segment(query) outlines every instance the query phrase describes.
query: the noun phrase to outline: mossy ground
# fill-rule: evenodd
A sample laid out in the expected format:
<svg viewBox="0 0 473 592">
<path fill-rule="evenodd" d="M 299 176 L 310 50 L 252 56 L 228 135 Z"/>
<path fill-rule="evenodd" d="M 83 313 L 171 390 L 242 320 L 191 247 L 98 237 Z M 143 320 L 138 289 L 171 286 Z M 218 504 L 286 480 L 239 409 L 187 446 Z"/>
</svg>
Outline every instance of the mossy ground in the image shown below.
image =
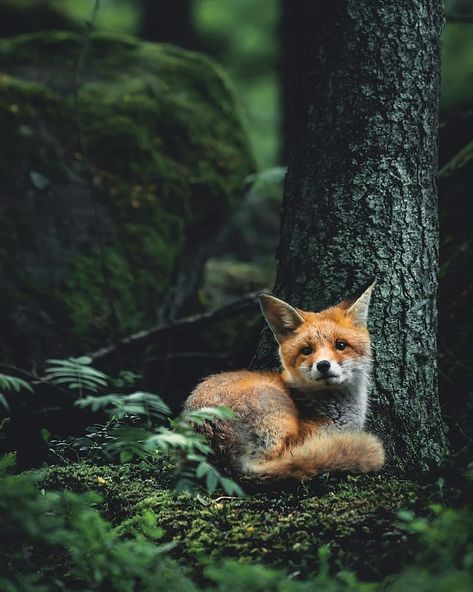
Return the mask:
<svg viewBox="0 0 473 592">
<path fill-rule="evenodd" d="M 231 88 L 221 70 L 205 57 L 171 47 L 140 42 L 132 38 L 103 34 L 93 35 L 80 68 L 84 39 L 75 33 L 45 32 L 2 40 L 0 47 L 0 170 L 2 177 L 2 223 L 0 245 L 6 250 L 5 265 L 14 260 L 13 270 L 3 270 L 10 283 L 3 299 L 12 333 L 10 343 L 23 332 L 25 341 L 42 343 L 28 353 L 36 359 L 59 343 L 54 355 L 98 347 L 108 339 L 155 324 L 183 261 L 193 257 L 209 240 L 241 198 L 246 177 L 254 170 L 253 161 Z M 29 287 L 29 298 L 17 306 L 25 287 Z M 11 358 L 11 352 L 2 351 L 2 358 Z M 21 363 L 21 347 L 15 362 Z"/>
<path fill-rule="evenodd" d="M 333 565 L 338 569 L 352 569 L 364 578 L 379 579 L 395 572 L 408 557 L 405 531 L 398 526 L 397 512 L 402 509 L 415 509 L 419 507 L 423 494 L 419 485 L 383 475 L 369 476 L 320 477 L 310 483 L 253 491 L 245 498 L 231 498 L 217 494 L 211 497 L 201 494 L 185 494 L 175 497 L 169 488 L 171 468 L 155 468 L 144 465 L 94 466 L 81 463 L 62 467 L 51 467 L 46 470 L 40 486 L 46 489 L 69 489 L 80 492 L 96 490 L 105 498 L 101 511 L 124 533 L 136 533 L 137 517 L 150 510 L 157 516 L 156 526 L 165 530 L 161 542 L 173 542 L 171 555 L 198 576 L 206 566 L 215 564 L 228 557 L 246 563 L 259 562 L 303 575 L 313 573 L 318 567 L 318 550 L 321 545 L 330 545 Z"/>
</svg>

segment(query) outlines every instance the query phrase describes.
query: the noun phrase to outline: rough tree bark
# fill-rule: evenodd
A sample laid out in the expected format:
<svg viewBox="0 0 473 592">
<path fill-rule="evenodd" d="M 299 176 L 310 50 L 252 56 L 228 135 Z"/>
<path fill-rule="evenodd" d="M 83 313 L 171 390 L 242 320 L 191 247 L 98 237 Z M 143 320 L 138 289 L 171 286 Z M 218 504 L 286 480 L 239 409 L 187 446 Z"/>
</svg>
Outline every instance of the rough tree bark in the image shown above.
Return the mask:
<svg viewBox="0 0 473 592">
<path fill-rule="evenodd" d="M 436 306 L 438 243 L 436 185 L 440 39 L 443 20 L 442 0 L 410 0 L 363 2 L 356 0 L 301 0 L 285 5 L 285 18 L 292 22 L 293 43 L 304 44 L 304 57 L 294 69 L 292 108 L 298 110 L 291 119 L 295 124 L 284 197 L 275 295 L 307 310 L 319 310 L 335 303 L 371 276 L 378 277 L 371 314 L 370 325 L 374 343 L 374 383 L 369 427 L 384 439 L 391 468 L 400 471 L 417 471 L 439 462 L 445 450 L 445 439 L 438 401 L 436 378 Z M 254 364 L 255 368 L 274 365 L 274 342 L 268 331 L 263 333 Z"/>
</svg>

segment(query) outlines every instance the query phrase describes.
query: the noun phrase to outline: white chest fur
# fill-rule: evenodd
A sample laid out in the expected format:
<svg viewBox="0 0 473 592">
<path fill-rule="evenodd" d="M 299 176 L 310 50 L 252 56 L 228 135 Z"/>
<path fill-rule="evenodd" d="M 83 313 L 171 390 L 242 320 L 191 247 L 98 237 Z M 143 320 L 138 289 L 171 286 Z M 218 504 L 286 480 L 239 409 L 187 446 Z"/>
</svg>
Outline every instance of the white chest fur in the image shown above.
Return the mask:
<svg viewBox="0 0 473 592">
<path fill-rule="evenodd" d="M 364 428 L 368 407 L 368 394 L 369 386 L 368 381 L 365 377 L 361 377 L 342 388 L 332 388 L 314 393 L 302 392 L 293 393 L 294 398 L 301 411 L 302 415 L 308 417 L 323 417 L 331 420 L 330 429 L 341 430 L 360 430 Z"/>
</svg>

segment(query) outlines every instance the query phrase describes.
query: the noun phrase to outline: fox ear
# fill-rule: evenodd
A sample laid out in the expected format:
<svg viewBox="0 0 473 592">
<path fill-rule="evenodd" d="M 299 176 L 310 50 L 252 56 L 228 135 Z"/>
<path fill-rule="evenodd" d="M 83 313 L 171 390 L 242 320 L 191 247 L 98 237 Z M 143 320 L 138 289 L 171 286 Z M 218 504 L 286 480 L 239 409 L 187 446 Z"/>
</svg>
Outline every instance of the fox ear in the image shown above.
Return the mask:
<svg viewBox="0 0 473 592">
<path fill-rule="evenodd" d="M 372 279 L 353 295 L 342 303 L 346 309 L 346 313 L 353 318 L 355 324 L 362 326 L 367 326 L 368 311 L 372 292 L 376 282 L 376 279 Z"/>
<path fill-rule="evenodd" d="M 260 297 L 260 304 L 262 312 L 277 341 L 280 342 L 283 337 L 294 330 L 302 324 L 304 320 L 297 310 L 285 302 L 271 295 L 263 294 Z"/>
</svg>

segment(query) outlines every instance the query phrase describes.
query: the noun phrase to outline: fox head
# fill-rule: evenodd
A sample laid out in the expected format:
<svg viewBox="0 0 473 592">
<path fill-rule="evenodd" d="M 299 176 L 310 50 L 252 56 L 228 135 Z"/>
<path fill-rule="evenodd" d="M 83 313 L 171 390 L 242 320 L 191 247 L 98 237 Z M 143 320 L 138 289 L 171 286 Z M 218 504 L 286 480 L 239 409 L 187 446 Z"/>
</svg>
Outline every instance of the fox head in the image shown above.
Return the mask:
<svg viewBox="0 0 473 592">
<path fill-rule="evenodd" d="M 370 339 L 367 327 L 368 309 L 371 295 L 375 282 L 372 283 L 355 296 L 344 300 L 337 305 L 320 312 L 308 312 L 294 307 L 276 297 L 264 294 L 259 297 L 263 314 L 279 345 L 279 352 L 283 370 L 283 379 L 291 388 L 310 389 L 323 389 L 329 387 L 350 387 L 350 384 L 369 378 L 371 356 Z"/>
</svg>

